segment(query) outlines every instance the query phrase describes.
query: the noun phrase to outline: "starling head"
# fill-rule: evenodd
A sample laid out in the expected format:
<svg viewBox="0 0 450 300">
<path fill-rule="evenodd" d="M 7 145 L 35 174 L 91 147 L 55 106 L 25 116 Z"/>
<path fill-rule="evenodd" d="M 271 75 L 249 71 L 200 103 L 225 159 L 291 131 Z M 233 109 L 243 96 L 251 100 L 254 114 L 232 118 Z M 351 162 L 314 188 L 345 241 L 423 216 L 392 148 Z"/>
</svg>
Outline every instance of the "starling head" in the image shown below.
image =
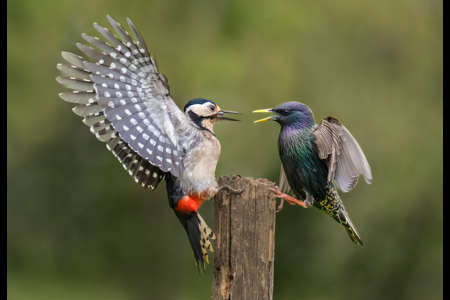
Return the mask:
<svg viewBox="0 0 450 300">
<path fill-rule="evenodd" d="M 302 128 L 311 126 L 315 124 L 313 114 L 311 110 L 305 105 L 301 103 L 297 102 L 286 102 L 274 108 L 269 109 L 265 109 L 253 111 L 253 113 L 265 113 L 269 112 L 277 114 L 260 120 L 255 121 L 255 123 L 260 122 L 271 120 L 278 122 L 282 127 L 295 127 Z"/>
<path fill-rule="evenodd" d="M 185 105 L 184 110 L 185 113 L 188 117 L 190 119 L 201 128 L 205 128 L 211 131 L 213 126 L 217 121 L 222 120 L 238 121 L 238 120 L 230 118 L 224 116 L 226 113 L 231 114 L 238 114 L 237 112 L 229 111 L 224 111 L 219 108 L 213 101 L 206 99 L 201 98 L 197 98 L 190 101 Z"/>
</svg>

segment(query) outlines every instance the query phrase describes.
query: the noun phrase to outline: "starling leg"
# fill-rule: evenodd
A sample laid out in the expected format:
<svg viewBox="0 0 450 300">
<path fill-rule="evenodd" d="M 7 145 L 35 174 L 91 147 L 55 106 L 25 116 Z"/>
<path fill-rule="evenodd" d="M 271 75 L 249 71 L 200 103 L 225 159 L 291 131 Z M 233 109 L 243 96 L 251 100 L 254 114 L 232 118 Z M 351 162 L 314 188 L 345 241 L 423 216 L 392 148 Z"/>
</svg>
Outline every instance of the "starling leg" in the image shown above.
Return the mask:
<svg viewBox="0 0 450 300">
<path fill-rule="evenodd" d="M 304 205 L 305 203 L 308 207 L 313 205 L 314 201 L 314 197 L 312 195 L 305 191 L 305 192 L 307 196 L 305 200 L 304 201 Z"/>
<path fill-rule="evenodd" d="M 283 208 L 284 200 L 285 200 L 290 204 L 292 205 L 297 204 L 305 208 L 307 208 L 311 205 L 305 204 L 305 203 L 290 196 L 281 192 L 277 186 L 275 189 L 272 188 L 268 188 L 275 193 L 275 197 L 280 198 L 281 198 L 281 202 L 279 207 L 278 208 L 277 212 L 278 212 Z"/>
</svg>

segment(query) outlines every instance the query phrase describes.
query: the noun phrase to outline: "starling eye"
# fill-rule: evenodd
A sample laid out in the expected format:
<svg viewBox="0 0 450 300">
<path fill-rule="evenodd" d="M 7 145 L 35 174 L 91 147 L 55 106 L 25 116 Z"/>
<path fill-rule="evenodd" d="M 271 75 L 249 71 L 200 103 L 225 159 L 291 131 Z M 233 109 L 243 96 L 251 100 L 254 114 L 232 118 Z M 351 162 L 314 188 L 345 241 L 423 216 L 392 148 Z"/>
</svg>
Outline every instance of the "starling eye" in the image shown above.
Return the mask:
<svg viewBox="0 0 450 300">
<path fill-rule="evenodd" d="M 279 109 L 279 113 L 284 116 L 286 116 L 288 114 L 288 110 L 284 109 L 280 110 Z"/>
</svg>

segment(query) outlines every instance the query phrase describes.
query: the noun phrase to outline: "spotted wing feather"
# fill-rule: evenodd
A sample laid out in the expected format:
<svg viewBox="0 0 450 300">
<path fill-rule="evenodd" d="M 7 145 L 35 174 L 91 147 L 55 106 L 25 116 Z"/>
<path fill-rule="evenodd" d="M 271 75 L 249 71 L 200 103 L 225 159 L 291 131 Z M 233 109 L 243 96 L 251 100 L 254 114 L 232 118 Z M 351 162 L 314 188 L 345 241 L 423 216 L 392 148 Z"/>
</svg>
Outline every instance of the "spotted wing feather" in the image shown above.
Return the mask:
<svg viewBox="0 0 450 300">
<path fill-rule="evenodd" d="M 313 133 L 316 138 L 316 143 L 318 147 L 319 157 L 326 160 L 329 168 L 328 177 L 329 182 L 335 181 L 336 185 L 344 192 L 348 192 L 356 185 L 359 175 L 364 175 L 365 181 L 370 184 L 372 180 L 372 176 L 370 167 L 364 154 L 358 143 L 348 130 L 335 118 L 331 116 L 323 119 L 319 125 L 313 129 Z"/>
<path fill-rule="evenodd" d="M 88 57 L 87 59 L 68 52 L 63 52 L 63 57 L 70 65 L 58 64 L 58 68 L 68 77 L 57 77 L 58 82 L 75 91 L 59 94 L 63 100 L 77 104 L 73 111 L 84 118 L 83 122 L 88 125 L 99 140 L 107 143 L 108 147 L 140 185 L 155 188 L 166 172 L 170 172 L 177 178 L 184 168 L 183 163 L 183 155 L 201 140 L 202 134 L 177 106 L 170 96 L 166 77 L 158 72 L 155 59 L 151 58 L 142 36 L 130 19 L 126 19 L 135 39 L 130 36 L 115 20 L 108 16 L 107 17 L 119 37 L 95 22 L 94 26 L 108 42 L 85 34 L 81 36 L 95 48 L 82 44 L 77 44 L 78 48 Z"/>
</svg>

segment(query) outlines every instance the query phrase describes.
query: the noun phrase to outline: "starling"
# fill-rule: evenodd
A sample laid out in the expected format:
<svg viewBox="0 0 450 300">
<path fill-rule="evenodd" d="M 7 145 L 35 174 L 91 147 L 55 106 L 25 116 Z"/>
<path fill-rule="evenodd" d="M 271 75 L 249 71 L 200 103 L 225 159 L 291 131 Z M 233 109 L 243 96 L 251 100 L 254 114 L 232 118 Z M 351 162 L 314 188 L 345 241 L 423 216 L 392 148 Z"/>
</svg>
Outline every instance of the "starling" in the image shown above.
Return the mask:
<svg viewBox="0 0 450 300">
<path fill-rule="evenodd" d="M 336 187 L 344 192 L 348 192 L 356 185 L 359 175 L 364 175 L 365 180 L 369 185 L 372 180 L 371 170 L 366 158 L 358 143 L 348 130 L 333 116 L 326 117 L 317 126 L 312 111 L 305 105 L 298 102 L 288 102 L 271 109 L 257 110 L 253 113 L 274 113 L 275 115 L 256 121 L 254 123 L 271 120 L 278 122 L 281 126 L 278 142 L 279 153 L 282 163 L 280 175 L 280 188 L 272 189 L 281 201 L 278 211 L 282 209 L 284 199 L 291 204 L 298 204 L 305 208 L 313 206 L 326 213 L 342 225 L 354 243 L 363 245 L 362 241 L 350 219 L 338 194 Z M 286 194 L 292 189 L 295 198 Z"/>
</svg>

